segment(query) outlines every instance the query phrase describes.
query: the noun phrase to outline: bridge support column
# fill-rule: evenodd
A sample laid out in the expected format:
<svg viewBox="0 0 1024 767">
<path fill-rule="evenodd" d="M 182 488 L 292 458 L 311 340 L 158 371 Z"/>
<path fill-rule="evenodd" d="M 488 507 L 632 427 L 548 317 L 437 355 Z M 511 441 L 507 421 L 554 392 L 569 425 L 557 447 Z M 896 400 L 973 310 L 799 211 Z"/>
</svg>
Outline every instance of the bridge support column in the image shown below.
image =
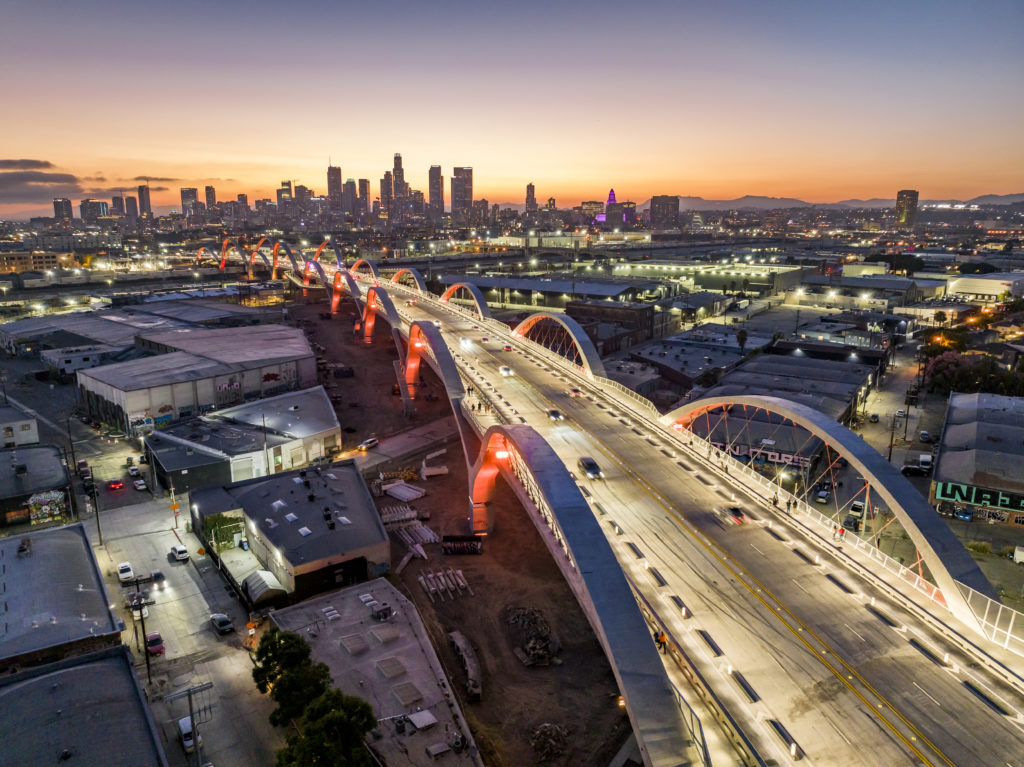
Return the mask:
<svg viewBox="0 0 1024 767">
<path fill-rule="evenodd" d="M 486 535 L 493 531 L 493 525 L 488 513 L 486 502 L 475 502 L 470 499 L 470 534 L 475 535 Z"/>
</svg>

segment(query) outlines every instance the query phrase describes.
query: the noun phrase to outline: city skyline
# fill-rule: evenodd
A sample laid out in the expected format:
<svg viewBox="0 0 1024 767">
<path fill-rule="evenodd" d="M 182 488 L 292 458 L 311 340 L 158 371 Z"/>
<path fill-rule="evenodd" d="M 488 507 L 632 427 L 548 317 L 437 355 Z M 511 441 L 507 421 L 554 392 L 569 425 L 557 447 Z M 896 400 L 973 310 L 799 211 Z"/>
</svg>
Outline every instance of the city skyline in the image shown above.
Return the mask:
<svg viewBox="0 0 1024 767">
<path fill-rule="evenodd" d="M 155 208 L 175 207 L 180 188 L 214 186 L 223 199 L 271 197 L 283 177 L 325 194 L 327 163 L 341 167 L 344 178 L 370 178 L 373 187 L 399 151 L 410 187 L 428 192 L 428 168 L 439 164 L 449 180 L 455 167 L 474 167 L 474 195 L 495 202 L 523 202 L 526 183 L 563 206 L 604 197 L 609 187 L 637 203 L 663 193 L 727 200 L 750 194 L 828 203 L 850 198 L 891 198 L 897 189 L 919 188 L 923 200 L 1024 192 L 1024 149 L 1015 136 L 1024 108 L 1017 81 L 1024 58 L 1014 39 L 1024 24 L 1024 8 L 1014 2 L 865 4 L 843 9 L 796 1 L 781 10 L 745 1 L 683 8 L 670 3 L 646 3 L 630 15 L 600 1 L 581 9 L 545 6 L 541 25 L 525 2 L 515 16 L 458 2 L 439 9 L 405 4 L 396 30 L 389 10 L 302 2 L 284 9 L 270 3 L 180 4 L 179 18 L 196 22 L 167 25 L 158 9 L 115 2 L 101 9 L 44 2 L 12 8 L 0 52 L 5 71 L 15 72 L 5 90 L 18 115 L 0 127 L 0 216 L 18 217 L 50 208 L 53 197 L 110 198 L 150 178 Z M 65 76 L 85 65 L 99 75 L 94 86 L 69 87 Z M 377 39 L 389 39 L 390 49 L 372 75 L 356 63 L 373 57 Z M 437 47 L 437 41 L 454 32 L 458 44 Z"/>
</svg>

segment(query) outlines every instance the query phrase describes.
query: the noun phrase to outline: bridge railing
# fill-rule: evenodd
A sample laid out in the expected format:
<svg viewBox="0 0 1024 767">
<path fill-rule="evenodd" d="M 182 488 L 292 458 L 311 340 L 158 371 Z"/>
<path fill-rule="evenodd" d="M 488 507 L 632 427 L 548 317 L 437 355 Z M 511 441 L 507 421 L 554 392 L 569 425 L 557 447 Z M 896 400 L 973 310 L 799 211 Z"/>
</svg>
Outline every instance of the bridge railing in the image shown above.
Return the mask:
<svg viewBox="0 0 1024 767">
<path fill-rule="evenodd" d="M 984 634 L 990 641 L 1019 656 L 1024 656 L 1024 614 L 986 596 L 959 582 L 957 584 L 972 610 L 979 620 Z"/>
</svg>

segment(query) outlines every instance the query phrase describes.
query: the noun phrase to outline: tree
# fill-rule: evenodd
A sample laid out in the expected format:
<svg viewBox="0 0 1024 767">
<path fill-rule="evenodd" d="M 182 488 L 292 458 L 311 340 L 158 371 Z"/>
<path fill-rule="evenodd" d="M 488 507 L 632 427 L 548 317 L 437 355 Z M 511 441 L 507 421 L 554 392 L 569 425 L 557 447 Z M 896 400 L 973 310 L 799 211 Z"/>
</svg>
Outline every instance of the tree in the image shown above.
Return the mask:
<svg viewBox="0 0 1024 767">
<path fill-rule="evenodd" d="M 998 271 L 997 267 L 987 262 L 965 262 L 958 266 L 960 274 L 989 274 Z"/>
<path fill-rule="evenodd" d="M 330 689 L 311 702 L 306 710 L 305 723 L 300 733 L 289 737 L 286 746 L 277 752 L 275 767 L 368 767 L 373 763 L 365 744 L 365 736 L 376 724 L 375 714 L 370 704 L 359 698 L 346 695 L 337 689 Z"/>
<path fill-rule="evenodd" d="M 310 662 L 311 650 L 303 637 L 292 632 L 282 632 L 275 626 L 271 626 L 262 637 L 255 651 L 253 658 L 255 666 L 252 672 L 253 679 L 261 693 L 265 693 L 273 687 L 282 674 L 295 669 Z"/>
<path fill-rule="evenodd" d="M 744 351 L 745 346 L 748 339 L 748 334 L 746 330 L 741 328 L 737 333 L 736 336 L 737 343 L 741 351 Z"/>
<path fill-rule="evenodd" d="M 945 325 L 948 321 L 948 317 L 946 312 L 942 310 L 934 312 L 934 319 L 937 324 L 941 325 Z"/>
<path fill-rule="evenodd" d="M 292 719 L 301 716 L 310 702 L 324 693 L 329 688 L 331 680 L 329 669 L 324 663 L 312 663 L 308 662 L 283 672 L 277 679 L 271 690 L 271 697 L 279 706 L 270 714 L 270 724 L 277 726 L 282 726 Z"/>
<path fill-rule="evenodd" d="M 737 289 L 737 281 L 735 280 L 731 280 L 729 284 L 729 290 L 733 293 L 735 293 Z"/>
</svg>

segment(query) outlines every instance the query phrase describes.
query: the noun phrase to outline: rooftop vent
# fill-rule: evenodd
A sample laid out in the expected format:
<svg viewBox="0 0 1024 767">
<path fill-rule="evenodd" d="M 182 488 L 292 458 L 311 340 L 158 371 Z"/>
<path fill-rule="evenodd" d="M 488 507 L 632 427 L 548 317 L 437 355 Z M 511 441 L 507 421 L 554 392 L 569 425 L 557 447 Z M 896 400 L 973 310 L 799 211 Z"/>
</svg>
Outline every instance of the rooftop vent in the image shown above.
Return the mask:
<svg viewBox="0 0 1024 767">
<path fill-rule="evenodd" d="M 287 505 L 284 501 L 278 499 L 271 503 L 272 509 L 276 511 L 279 510 Z"/>
<path fill-rule="evenodd" d="M 299 533 L 304 537 L 311 535 L 312 531 L 307 527 L 303 527 L 299 528 Z"/>
<path fill-rule="evenodd" d="M 299 405 L 295 404 L 288 407 L 289 412 L 290 411 L 298 411 L 299 409 Z"/>
<path fill-rule="evenodd" d="M 292 522 L 297 521 L 298 517 L 293 513 L 289 513 L 285 515 L 285 519 L 290 522 Z"/>
<path fill-rule="evenodd" d="M 277 524 L 273 519 L 268 517 L 264 519 L 265 524 L 270 528 L 273 528 L 277 526 Z"/>
<path fill-rule="evenodd" d="M 316 500 L 316 495 L 312 492 L 310 492 L 307 497 L 308 502 L 312 502 Z"/>
</svg>

